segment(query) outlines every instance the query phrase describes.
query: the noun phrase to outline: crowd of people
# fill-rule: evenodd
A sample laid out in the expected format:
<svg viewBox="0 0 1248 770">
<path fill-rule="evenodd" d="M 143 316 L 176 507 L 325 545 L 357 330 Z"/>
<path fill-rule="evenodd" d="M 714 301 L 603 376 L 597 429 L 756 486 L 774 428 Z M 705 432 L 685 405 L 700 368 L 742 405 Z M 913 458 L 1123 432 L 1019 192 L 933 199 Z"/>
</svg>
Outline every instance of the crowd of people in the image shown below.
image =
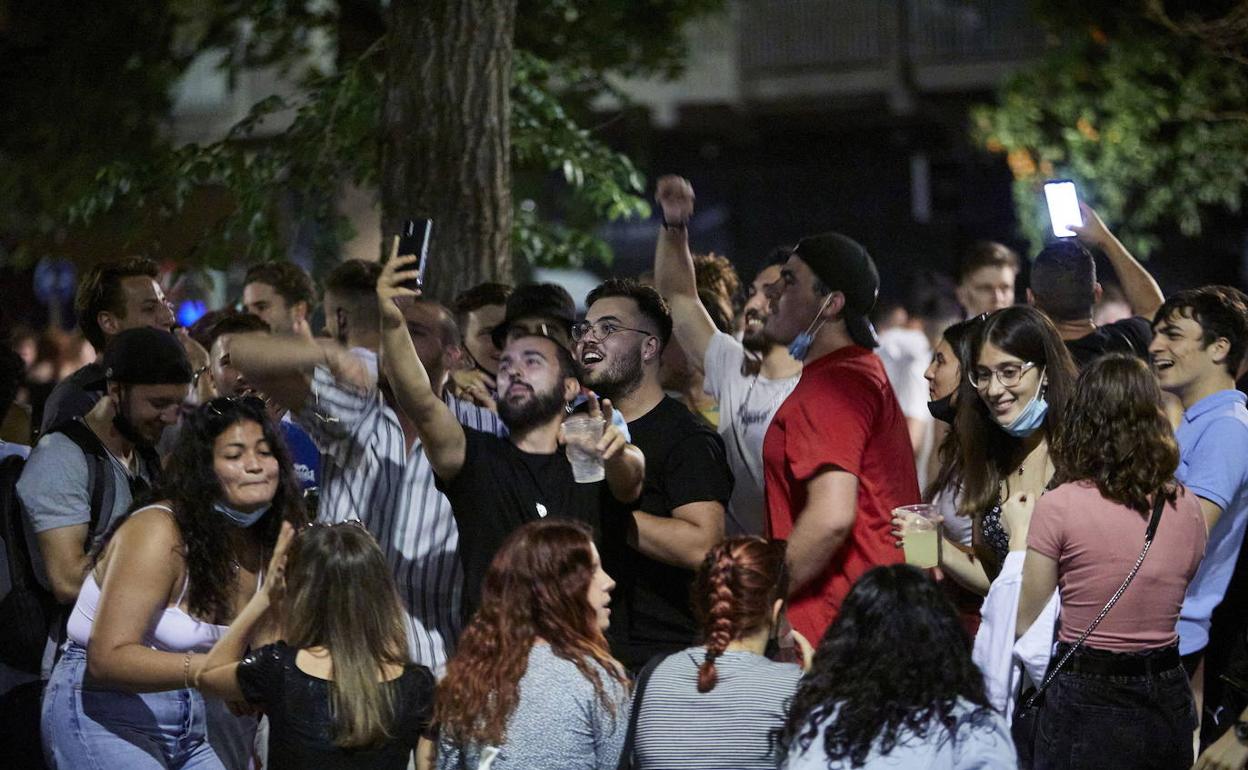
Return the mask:
<svg viewBox="0 0 1248 770">
<path fill-rule="evenodd" d="M 1001 244 L 980 243 L 967 256 L 957 281 L 924 275 L 901 305 L 878 303 L 882 278 L 866 248 L 844 233 L 822 233 L 776 249 L 747 283 L 722 256 L 691 252 L 692 186 L 673 176 L 661 178 L 655 267 L 643 280 L 608 278 L 579 303 L 557 284 L 479 284 L 445 306 L 413 288 L 417 258 L 392 250 L 381 262 L 342 261 L 316 290 L 309 276 L 290 262 L 250 268 L 237 306 L 212 311 L 190 328 L 178 328 L 151 262 L 135 258 L 95 265 L 77 287 L 77 323 L 98 356 L 59 379 L 22 337 L 1 354 L 0 413 L 25 413 L 28 427 L 1 440 L 0 684 L 11 760 L 51 768 L 792 768 L 1243 768 L 1248 762 L 1248 565 L 1248 398 L 1235 384 L 1248 368 L 1248 297 L 1226 285 L 1187 289 L 1168 296 L 1089 207 L 1082 228 L 1037 253 L 1018 305 L 1019 256 Z M 937 565 L 906 565 L 907 507 L 927 502 L 940 528 Z M 1113 267 L 1124 312 L 1104 311 L 1093 249 Z"/>
</svg>

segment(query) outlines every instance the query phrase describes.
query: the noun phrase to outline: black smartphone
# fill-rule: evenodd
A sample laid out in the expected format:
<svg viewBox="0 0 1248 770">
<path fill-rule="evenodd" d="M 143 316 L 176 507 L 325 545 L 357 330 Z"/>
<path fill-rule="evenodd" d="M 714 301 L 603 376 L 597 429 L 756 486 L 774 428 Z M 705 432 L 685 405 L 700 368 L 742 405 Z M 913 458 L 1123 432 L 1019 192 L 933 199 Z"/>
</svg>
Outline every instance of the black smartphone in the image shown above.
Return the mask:
<svg viewBox="0 0 1248 770">
<path fill-rule="evenodd" d="M 402 283 L 403 288 L 418 290 L 422 288 L 423 279 L 426 275 L 428 249 L 432 228 L 432 219 L 409 219 L 403 223 L 399 237 L 398 255 L 415 255 L 419 257 L 418 268 L 420 278 Z"/>
</svg>

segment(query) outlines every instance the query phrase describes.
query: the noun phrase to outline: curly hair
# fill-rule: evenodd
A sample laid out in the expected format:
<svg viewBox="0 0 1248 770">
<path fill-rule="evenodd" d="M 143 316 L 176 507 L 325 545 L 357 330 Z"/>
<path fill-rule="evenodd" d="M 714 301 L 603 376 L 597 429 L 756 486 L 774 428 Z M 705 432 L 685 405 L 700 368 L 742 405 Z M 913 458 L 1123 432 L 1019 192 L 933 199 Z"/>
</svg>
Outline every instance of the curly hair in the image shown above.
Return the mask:
<svg viewBox="0 0 1248 770">
<path fill-rule="evenodd" d="M 990 718 L 991 714 L 981 672 L 969 657 L 970 641 L 953 608 L 938 586 L 922 571 L 906 564 L 872 568 L 855 584 L 817 650 L 809 673 L 802 679 L 785 723 L 774 733 L 782 766 L 789 752 L 809 749 L 821 732 L 828 763 L 844 762 L 853 767 L 862 766 L 878 740 L 880 752 L 886 755 L 909 734 L 925 740 L 940 726 L 953 738 L 965 722 Z M 970 714 L 960 717 L 955 714 L 960 698 L 974 706 Z"/>
<path fill-rule="evenodd" d="M 753 536 L 740 536 L 727 539 L 708 552 L 695 578 L 692 589 L 692 606 L 702 629 L 706 650 L 705 657 L 699 669 L 698 692 L 709 692 L 717 683 L 716 659 L 723 654 L 730 643 L 770 623 L 774 602 L 787 595 L 788 576 L 784 563 L 785 544 Z"/>
<path fill-rule="evenodd" d="M 693 254 L 693 260 L 695 275 L 695 284 L 699 290 L 708 290 L 730 301 L 740 292 L 741 280 L 733 264 L 726 256 L 710 252 L 705 254 Z"/>
<path fill-rule="evenodd" d="M 221 397 L 207 402 L 183 418 L 181 429 L 165 467 L 160 484 L 151 499 L 169 499 L 182 538 L 189 579 L 189 609 L 194 616 L 219 624 L 229 623 L 233 616 L 232 599 L 233 573 L 229 540 L 230 525 L 223 515 L 213 510 L 213 504 L 222 499 L 223 492 L 220 481 L 214 470 L 214 441 L 228 428 L 241 422 L 253 422 L 260 425 L 265 439 L 278 462 L 278 486 L 270 509 L 253 527 L 266 551 L 273 549 L 282 521 L 290 521 L 297 529 L 307 522 L 288 447 L 258 398 Z"/>
<path fill-rule="evenodd" d="M 1193 320 L 1201 327 L 1203 347 L 1208 347 L 1220 338 L 1225 338 L 1228 343 L 1228 352 L 1224 365 L 1230 375 L 1235 378 L 1248 350 L 1248 299 L 1242 291 L 1233 287 L 1213 285 L 1178 292 L 1168 297 L 1155 314 L 1152 325 L 1156 328 L 1165 321 L 1177 318 L 1187 318 Z"/>
<path fill-rule="evenodd" d="M 530 649 L 538 637 L 546 641 L 555 655 L 573 663 L 584 677 L 592 683 L 599 699 L 614 718 L 616 710 L 606 691 L 599 670 L 628 687 L 622 667 L 612 657 L 587 595 L 595 571 L 591 530 L 581 522 L 549 519 L 527 523 L 511 533 L 495 556 L 483 580 L 480 606 L 463 634 L 435 698 L 435 720 L 443 734 L 460 744 L 501 745 L 505 742 L 506 724 L 519 701 L 519 683 L 527 668 Z"/>
<path fill-rule="evenodd" d="M 974 515 L 990 508 L 997 502 L 1002 481 L 1022 460 L 1023 442 L 1007 434 L 994 420 L 976 389 L 970 384 L 966 373 L 978 365 L 984 346 L 989 343 L 1011 355 L 1036 364 L 1047 380 L 1046 397 L 1049 406 L 1042 428 L 1047 436 L 1052 436 L 1073 388 L 1076 375 L 1075 365 L 1055 326 L 1043 313 L 1030 306 L 1011 306 L 990 314 L 972 341 L 971 360 L 965 363 L 957 396 L 958 408 L 953 431 L 957 433 L 962 490 L 958 511 L 961 515 Z"/>
<path fill-rule="evenodd" d="M 244 278 L 244 285 L 255 282 L 268 285 L 290 306 L 305 301 L 310 311 L 315 301 L 315 287 L 309 274 L 293 262 L 285 261 L 271 261 L 252 265 L 247 271 Z"/>
<path fill-rule="evenodd" d="M 1102 496 L 1145 514 L 1149 511 L 1151 497 L 1160 490 L 1166 499 L 1173 502 L 1176 494 L 1174 475 L 1179 463 L 1179 449 L 1162 407 L 1160 386 L 1145 363 L 1136 357 L 1123 354 L 1111 354 L 1095 360 L 1081 373 L 1051 444 L 1057 482 L 1093 481 Z"/>
</svg>

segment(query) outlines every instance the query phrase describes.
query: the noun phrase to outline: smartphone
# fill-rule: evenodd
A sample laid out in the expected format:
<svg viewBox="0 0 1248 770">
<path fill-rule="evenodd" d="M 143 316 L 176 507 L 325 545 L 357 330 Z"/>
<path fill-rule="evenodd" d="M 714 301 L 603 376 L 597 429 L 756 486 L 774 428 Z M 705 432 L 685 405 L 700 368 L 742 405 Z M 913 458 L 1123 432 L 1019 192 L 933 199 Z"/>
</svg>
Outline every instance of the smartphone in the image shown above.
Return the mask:
<svg viewBox="0 0 1248 770">
<path fill-rule="evenodd" d="M 1071 225 L 1082 227 L 1083 223 L 1075 183 L 1068 179 L 1055 179 L 1044 182 L 1044 190 L 1053 232 L 1056 237 L 1061 238 L 1075 237 L 1076 233 L 1071 229 Z"/>
<path fill-rule="evenodd" d="M 412 219 L 404 221 L 399 237 L 398 255 L 415 255 L 419 257 L 418 268 L 420 278 L 402 283 L 403 288 L 418 290 L 422 288 L 423 279 L 426 273 L 428 249 L 432 228 L 432 219 Z"/>
</svg>

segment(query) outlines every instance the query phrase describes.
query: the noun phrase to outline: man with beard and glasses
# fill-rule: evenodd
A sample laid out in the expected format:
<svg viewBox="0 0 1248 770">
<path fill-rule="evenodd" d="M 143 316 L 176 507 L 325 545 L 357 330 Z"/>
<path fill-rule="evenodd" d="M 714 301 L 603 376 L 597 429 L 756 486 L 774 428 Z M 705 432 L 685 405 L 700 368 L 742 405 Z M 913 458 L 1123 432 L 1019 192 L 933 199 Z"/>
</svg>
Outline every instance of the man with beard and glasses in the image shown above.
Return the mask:
<svg viewBox="0 0 1248 770">
<path fill-rule="evenodd" d="M 790 355 L 785 347 L 768 338 L 764 326 L 768 313 L 765 287 L 780 280 L 780 270 L 791 250 L 783 247 L 775 250 L 749 287 L 743 313 L 744 323 L 742 341 L 716 329 L 697 293 L 693 261 L 689 247 L 687 228 L 676 224 L 687 222 L 693 213 L 694 193 L 687 179 L 668 175 L 659 180 L 656 194 L 666 225 L 660 227 L 655 260 L 655 284 L 670 307 L 675 337 L 693 365 L 704 370 L 703 390 L 719 402 L 718 431 L 723 440 L 734 482 L 726 520 L 726 535 L 762 535 L 764 519 L 763 441 L 772 416 L 797 385 L 802 365 Z"/>
<path fill-rule="evenodd" d="M 646 456 L 645 489 L 630 515 L 604 518 L 603 563 L 617 581 L 616 610 L 608 635 L 614 655 L 632 669 L 638 669 L 653 656 L 689 647 L 697 633 L 689 602 L 692 577 L 708 550 L 723 539 L 725 508 L 733 489 L 722 439 L 678 401 L 664 394 L 659 375 L 661 355 L 672 333 L 672 318 L 659 292 L 630 280 L 610 279 L 588 294 L 586 320 L 573 328 L 583 384 L 612 401 L 627 420 L 632 439 Z"/>
<path fill-rule="evenodd" d="M 447 497 L 436 488 L 433 468 L 415 426 L 400 409 L 386 383 L 375 378 L 380 332 L 377 285 L 381 266 L 349 259 L 329 274 L 325 302 L 328 329 L 342 344 L 301 335 L 239 334 L 229 345 L 230 362 L 246 379 L 292 413 L 295 422 L 311 436 L 320 451 L 320 481 L 317 520 L 325 524 L 359 520 L 377 540 L 394 575 L 407 618 L 408 651 L 414 661 L 441 673 L 463 626 L 461 609 L 462 575 L 458 552 L 460 538 Z M 434 393 L 464 425 L 494 434 L 506 431 L 494 413 L 453 397 L 446 388 L 450 370 L 458 364 L 460 338 L 451 313 L 435 301 L 421 299 L 404 305 L 402 313 Z"/>
<path fill-rule="evenodd" d="M 805 362 L 798 386 L 773 417 L 763 444 L 768 536 L 788 540 L 787 558 L 791 573 L 789 618 L 795 628 L 809 639 L 820 639 L 836 616 L 853 583 L 872 567 L 902 560 L 890 533 L 892 508 L 920 501 L 914 458 L 905 419 L 881 361 L 871 350 L 879 343 L 867 317 L 878 295 L 879 277 L 874 261 L 859 243 L 839 233 L 828 233 L 800 240 L 781 272 L 781 281 L 767 289 L 772 308 L 765 328 L 777 342 L 787 343 L 794 357 Z"/>
<path fill-rule="evenodd" d="M 503 347 L 497 374 L 498 412 L 510 435 L 505 438 L 464 427 L 432 389 L 428 373 L 417 355 L 399 303 L 408 304 L 417 293 L 398 285 L 417 274 L 410 268 L 416 257 L 390 258 L 377 287 L 382 313 L 383 360 L 398 403 L 413 422 L 435 474 L 437 485 L 449 500 L 460 532 L 459 553 L 464 572 L 464 613 L 467 618 L 480 602 L 481 583 L 490 562 L 509 534 L 523 524 L 547 517 L 577 519 L 600 531 L 600 510 L 634 502 L 641 493 L 646 461 L 610 421 L 611 403 L 590 399 L 589 414 L 606 422 L 597 450 L 605 468 L 604 481 L 577 484 L 562 441 L 562 424 L 569 407 L 581 391 L 570 352 L 553 338 L 530 333 L 510 338 Z"/>
<path fill-rule="evenodd" d="M 46 433 L 34 447 L 16 485 L 28 530 L 35 536 L 31 556 L 37 578 L 61 605 L 74 604 L 91 560 L 90 553 L 107 531 L 128 511 L 134 498 L 157 482 L 161 466 L 154 448 L 166 429 L 177 421 L 180 408 L 188 396 L 193 374 L 183 347 L 171 333 L 146 326 L 122 331 L 111 339 L 101 361 L 107 389 L 89 412 Z M 59 644 L 60 623 L 54 623 L 49 653 Z M 45 653 L 44 669 L 49 672 L 53 656 Z"/>
</svg>

